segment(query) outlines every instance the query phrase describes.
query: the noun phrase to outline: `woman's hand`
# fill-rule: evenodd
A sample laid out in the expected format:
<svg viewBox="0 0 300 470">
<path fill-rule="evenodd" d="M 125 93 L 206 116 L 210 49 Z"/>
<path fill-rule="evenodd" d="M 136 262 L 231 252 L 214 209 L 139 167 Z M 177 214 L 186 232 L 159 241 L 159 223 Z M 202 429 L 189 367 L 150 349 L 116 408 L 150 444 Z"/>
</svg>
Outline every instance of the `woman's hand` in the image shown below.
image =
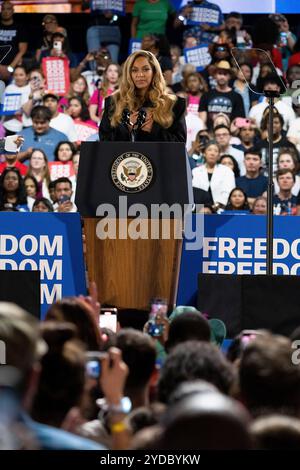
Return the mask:
<svg viewBox="0 0 300 470">
<path fill-rule="evenodd" d="M 147 109 L 146 112 L 146 118 L 144 123 L 141 127 L 142 130 L 150 133 L 152 129 L 153 125 L 153 115 L 152 111 Z"/>
</svg>

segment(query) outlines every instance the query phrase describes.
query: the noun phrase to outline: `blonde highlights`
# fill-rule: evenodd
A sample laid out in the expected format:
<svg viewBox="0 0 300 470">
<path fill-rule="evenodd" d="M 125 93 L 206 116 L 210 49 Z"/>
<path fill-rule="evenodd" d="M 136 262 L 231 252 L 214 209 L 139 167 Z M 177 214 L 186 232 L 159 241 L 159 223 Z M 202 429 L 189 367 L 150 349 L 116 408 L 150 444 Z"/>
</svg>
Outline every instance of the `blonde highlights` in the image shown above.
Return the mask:
<svg viewBox="0 0 300 470">
<path fill-rule="evenodd" d="M 174 119 L 172 110 L 176 101 L 176 96 L 168 93 L 166 87 L 165 80 L 161 71 L 160 64 L 154 55 L 150 52 L 141 50 L 130 55 L 125 62 L 123 66 L 123 70 L 119 90 L 115 92 L 112 96 L 114 104 L 114 111 L 111 117 L 111 124 L 114 128 L 121 123 L 123 110 L 127 108 L 131 112 L 136 111 L 144 105 L 144 101 L 137 95 L 135 86 L 131 76 L 131 71 L 136 58 L 143 57 L 148 61 L 153 73 L 152 81 L 147 94 L 144 99 L 152 103 L 153 120 L 164 128 L 169 128 L 172 124 Z"/>
</svg>

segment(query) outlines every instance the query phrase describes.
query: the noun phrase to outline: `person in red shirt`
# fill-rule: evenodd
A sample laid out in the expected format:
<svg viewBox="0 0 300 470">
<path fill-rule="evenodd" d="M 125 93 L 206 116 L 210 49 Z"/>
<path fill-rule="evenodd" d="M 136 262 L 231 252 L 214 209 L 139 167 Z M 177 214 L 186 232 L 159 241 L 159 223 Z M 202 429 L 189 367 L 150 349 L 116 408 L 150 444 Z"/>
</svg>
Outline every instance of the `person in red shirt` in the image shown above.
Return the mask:
<svg viewBox="0 0 300 470">
<path fill-rule="evenodd" d="M 5 161 L 2 163 L 0 163 L 0 175 L 3 173 L 6 168 L 14 167 L 18 169 L 22 177 L 24 177 L 28 171 L 28 167 L 24 164 L 23 164 L 19 161 L 18 160 L 18 155 L 15 153 L 11 152 L 7 152 L 3 154 Z"/>
</svg>

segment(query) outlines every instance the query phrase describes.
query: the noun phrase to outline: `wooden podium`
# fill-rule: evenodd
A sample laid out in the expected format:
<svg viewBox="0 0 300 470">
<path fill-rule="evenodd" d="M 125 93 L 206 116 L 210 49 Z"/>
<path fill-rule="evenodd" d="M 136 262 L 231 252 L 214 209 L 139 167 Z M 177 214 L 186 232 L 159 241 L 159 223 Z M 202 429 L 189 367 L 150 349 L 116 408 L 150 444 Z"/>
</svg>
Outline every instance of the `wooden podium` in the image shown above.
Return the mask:
<svg viewBox="0 0 300 470">
<path fill-rule="evenodd" d="M 86 241 L 86 258 L 89 281 L 95 280 L 98 288 L 99 298 L 102 304 L 107 304 L 123 308 L 134 308 L 146 310 L 149 306 L 150 299 L 156 297 L 168 299 L 169 309 L 174 307 L 176 300 L 182 245 L 180 221 L 174 220 L 169 220 L 171 237 L 167 239 L 110 239 L 102 240 L 97 237 L 96 230 L 99 219 L 91 218 L 84 218 L 84 226 Z M 150 234 L 151 219 L 143 222 L 148 225 Z M 128 227 L 131 219 L 121 221 Z M 164 220 L 153 221 L 161 225 L 167 222 Z M 116 223 L 118 229 L 120 220 Z"/>
<path fill-rule="evenodd" d="M 89 281 L 96 280 L 101 303 L 123 308 L 147 309 L 151 298 L 156 297 L 167 298 L 170 310 L 174 305 L 176 300 L 182 243 L 182 227 L 186 206 L 190 202 L 190 170 L 183 143 L 165 142 L 86 142 L 82 144 L 76 194 L 76 204 L 80 213 L 84 219 L 84 227 L 86 239 L 86 257 Z M 141 204 L 146 211 L 143 220 L 149 234 L 148 239 L 119 236 L 119 226 L 125 227 L 125 233 L 132 222 L 130 210 L 135 204 Z M 115 211 L 114 221 L 117 227 L 117 236 L 103 239 L 97 235 L 97 226 L 107 215 L 99 209 L 107 206 Z M 152 209 L 161 205 L 171 208 L 174 204 L 179 209 L 180 215 L 154 216 Z M 140 178 L 144 171 L 145 183 L 140 187 L 130 187 L 131 182 L 130 178 Z M 125 197 L 128 210 L 123 216 L 121 198 Z M 152 225 L 156 223 L 156 237 L 150 234 Z M 161 229 L 166 229 L 169 225 L 169 234 L 163 236 Z"/>
</svg>

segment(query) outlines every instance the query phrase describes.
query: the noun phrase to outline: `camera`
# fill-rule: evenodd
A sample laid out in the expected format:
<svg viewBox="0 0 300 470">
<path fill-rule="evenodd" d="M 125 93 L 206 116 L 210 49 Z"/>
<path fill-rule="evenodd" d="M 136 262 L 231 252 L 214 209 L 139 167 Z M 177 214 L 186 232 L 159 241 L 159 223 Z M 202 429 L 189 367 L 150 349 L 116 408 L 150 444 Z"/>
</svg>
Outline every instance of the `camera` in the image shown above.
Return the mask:
<svg viewBox="0 0 300 470">
<path fill-rule="evenodd" d="M 61 52 L 62 50 L 62 42 L 58 41 L 54 41 L 53 43 L 53 47 L 56 51 Z"/>
<path fill-rule="evenodd" d="M 90 360 L 86 362 L 86 373 L 88 377 L 92 378 L 97 379 L 100 377 L 101 373 L 101 362 L 95 359 L 96 360 Z"/>
<path fill-rule="evenodd" d="M 61 196 L 58 200 L 58 204 L 61 204 L 65 202 L 70 201 L 70 197 L 66 195 Z"/>
<path fill-rule="evenodd" d="M 167 299 L 157 298 L 155 298 L 151 300 L 151 310 L 150 315 L 152 316 L 157 314 L 157 313 L 161 314 L 165 316 L 167 313 L 168 308 L 168 304 Z"/>
<path fill-rule="evenodd" d="M 85 369 L 87 377 L 98 380 L 99 379 L 101 375 L 102 365 L 102 360 L 106 355 L 106 353 L 95 351 L 89 351 L 85 353 L 86 359 Z"/>
<path fill-rule="evenodd" d="M 147 332 L 150 336 L 154 337 L 158 337 L 162 336 L 163 332 L 164 326 L 163 324 L 158 324 L 152 321 L 149 321 L 148 326 L 148 328 Z"/>
</svg>

